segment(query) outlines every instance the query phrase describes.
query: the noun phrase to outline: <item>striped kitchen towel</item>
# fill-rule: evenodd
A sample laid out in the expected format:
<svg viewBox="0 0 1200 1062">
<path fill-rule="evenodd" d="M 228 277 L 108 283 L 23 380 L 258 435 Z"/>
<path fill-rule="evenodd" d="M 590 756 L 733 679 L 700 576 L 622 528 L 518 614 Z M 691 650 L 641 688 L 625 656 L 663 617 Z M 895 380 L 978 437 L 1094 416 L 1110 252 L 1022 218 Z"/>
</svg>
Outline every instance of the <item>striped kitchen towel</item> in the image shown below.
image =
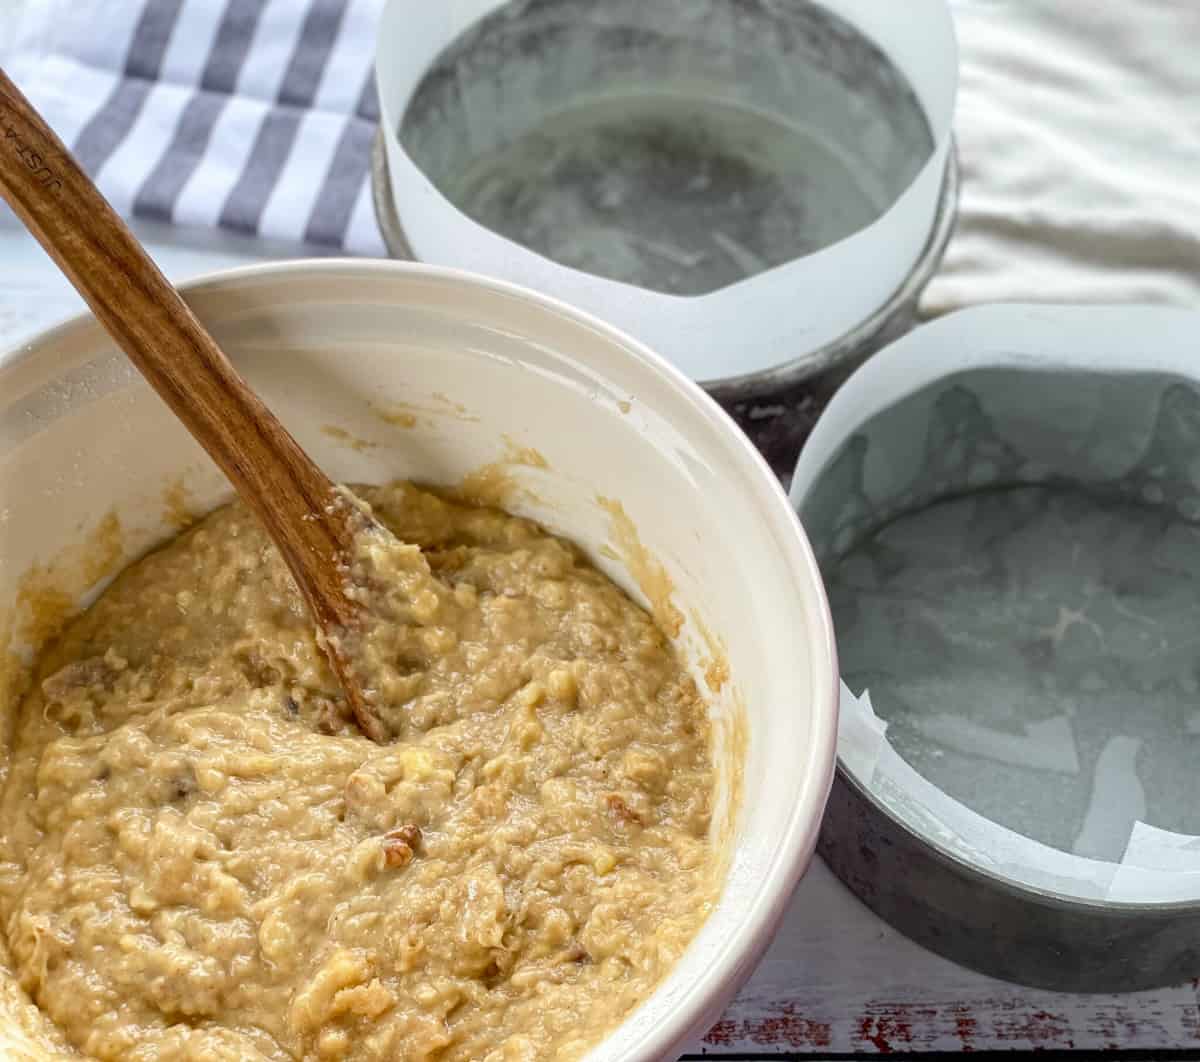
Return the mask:
<svg viewBox="0 0 1200 1062">
<path fill-rule="evenodd" d="M 20 0 L 19 28 L 3 56 L 4 66 L 74 152 L 116 208 L 125 215 L 188 226 L 217 227 L 273 239 L 316 244 L 357 254 L 380 255 L 386 253 L 374 218 L 369 183 L 369 157 L 378 117 L 372 68 L 376 28 L 383 0 Z"/>
</svg>

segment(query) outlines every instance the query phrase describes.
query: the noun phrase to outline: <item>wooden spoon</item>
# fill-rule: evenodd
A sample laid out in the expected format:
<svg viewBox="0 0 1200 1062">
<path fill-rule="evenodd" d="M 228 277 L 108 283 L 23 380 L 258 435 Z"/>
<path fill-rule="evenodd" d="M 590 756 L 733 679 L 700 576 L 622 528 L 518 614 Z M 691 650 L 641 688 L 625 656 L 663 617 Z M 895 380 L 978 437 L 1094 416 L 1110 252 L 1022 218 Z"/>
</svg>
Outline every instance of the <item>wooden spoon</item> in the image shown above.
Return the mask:
<svg viewBox="0 0 1200 1062">
<path fill-rule="evenodd" d="M 372 709 L 341 645 L 365 621 L 365 607 L 348 596 L 346 569 L 356 531 L 363 528 L 364 515 L 339 492 L 244 381 L 65 146 L 9 78 L 0 69 L 0 193 L 52 257 L 117 343 L 227 476 L 243 499 L 256 513 L 290 569 L 308 605 L 326 651 L 364 734 L 379 742 L 386 738 L 385 728 Z"/>
</svg>

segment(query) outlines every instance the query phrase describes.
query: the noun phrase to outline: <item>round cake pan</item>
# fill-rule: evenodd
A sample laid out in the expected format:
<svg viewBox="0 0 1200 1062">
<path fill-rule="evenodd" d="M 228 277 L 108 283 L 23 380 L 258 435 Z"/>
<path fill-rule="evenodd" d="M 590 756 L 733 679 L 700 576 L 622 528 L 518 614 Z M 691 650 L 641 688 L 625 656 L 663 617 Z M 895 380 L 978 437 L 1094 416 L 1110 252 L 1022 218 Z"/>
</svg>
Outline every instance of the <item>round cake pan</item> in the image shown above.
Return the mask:
<svg viewBox="0 0 1200 1062">
<path fill-rule="evenodd" d="M 435 264 L 472 268 L 560 298 L 646 341 L 727 405 L 768 396 L 851 365 L 910 324 L 915 297 L 936 268 L 953 226 L 958 191 L 951 130 L 957 81 L 957 45 L 945 0 L 920 5 L 903 21 L 855 0 L 699 0 L 682 8 L 671 0 L 613 0 L 599 17 L 589 0 L 482 0 L 421 10 L 390 0 L 381 20 L 376 68 L 382 118 L 373 175 L 380 225 L 392 252 Z"/>
<path fill-rule="evenodd" d="M 1200 747 L 1200 661 L 1194 649 L 1200 612 L 1200 379 L 1193 356 L 1200 313 L 1156 307 L 1005 306 L 968 309 L 918 328 L 867 362 L 836 394 L 805 444 L 790 493 L 818 554 L 834 614 L 843 681 L 838 770 L 818 849 L 838 876 L 877 913 L 930 950 L 1001 979 L 1064 992 L 1124 992 L 1175 984 L 1200 974 L 1200 780 L 1193 766 Z"/>
<path fill-rule="evenodd" d="M 827 391 L 874 352 L 915 325 L 917 300 L 938 269 L 954 229 L 959 199 L 959 169 L 956 152 L 951 144 L 932 229 L 921 254 L 903 282 L 876 311 L 841 337 L 812 351 L 765 370 L 737 376 L 698 381 L 711 394 L 726 406 L 768 397 L 819 380 Z M 371 177 L 375 212 L 386 247 L 393 258 L 412 260 L 414 256 L 395 206 L 382 131 L 377 134 L 372 148 Z"/>
</svg>

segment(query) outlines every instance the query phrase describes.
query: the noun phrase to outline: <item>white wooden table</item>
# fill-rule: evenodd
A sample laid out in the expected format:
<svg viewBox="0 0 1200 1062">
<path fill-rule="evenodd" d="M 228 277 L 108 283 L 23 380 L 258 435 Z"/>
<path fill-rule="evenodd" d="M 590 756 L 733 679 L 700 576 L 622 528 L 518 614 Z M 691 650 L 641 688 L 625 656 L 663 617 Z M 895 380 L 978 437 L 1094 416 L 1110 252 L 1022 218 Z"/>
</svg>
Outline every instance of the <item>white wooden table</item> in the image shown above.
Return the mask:
<svg viewBox="0 0 1200 1062">
<path fill-rule="evenodd" d="M 833 1057 L 909 1052 L 1060 1051 L 1119 1050 L 1140 1058 L 1200 1058 L 1200 984 L 1127 996 L 1073 996 L 1020 988 L 979 976 L 923 950 L 883 923 L 858 902 L 818 861 L 798 890 L 773 947 L 728 1013 L 694 1050 L 694 1056 L 730 1058 Z M 82 304 L 37 245 L 0 212 L 0 350 L 7 351 L 45 325 L 77 312 Z M 139 225 L 139 232 L 167 274 L 177 281 L 215 269 L 298 253 L 295 247 L 282 248 L 224 235 L 190 234 Z"/>
</svg>

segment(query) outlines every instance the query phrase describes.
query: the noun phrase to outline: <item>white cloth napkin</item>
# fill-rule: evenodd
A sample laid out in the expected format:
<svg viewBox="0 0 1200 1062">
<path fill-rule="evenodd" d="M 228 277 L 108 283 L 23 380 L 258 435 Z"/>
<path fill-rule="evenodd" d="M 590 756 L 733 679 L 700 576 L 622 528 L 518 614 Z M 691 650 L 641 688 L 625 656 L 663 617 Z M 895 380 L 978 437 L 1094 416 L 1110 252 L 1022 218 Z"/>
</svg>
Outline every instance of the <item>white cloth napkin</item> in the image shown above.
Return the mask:
<svg viewBox="0 0 1200 1062">
<path fill-rule="evenodd" d="M 119 212 L 182 225 L 215 226 L 276 239 L 314 243 L 362 254 L 384 254 L 369 191 L 369 156 L 378 116 L 371 66 L 380 0 L 34 0 L 21 9 L 4 57 L 5 68 L 81 160 Z"/>
<path fill-rule="evenodd" d="M 125 213 L 185 225 L 218 226 L 285 240 L 306 240 L 360 254 L 383 254 L 368 188 L 369 149 L 378 114 L 370 72 L 379 0 L 0 0 L 0 59 L 95 174 L 107 196 Z M 942 268 L 923 296 L 922 311 L 931 315 L 974 303 L 1010 300 L 1200 302 L 1200 3 L 1184 0 L 952 0 L 962 53 L 962 80 L 956 126 L 963 180 L 959 220 Z"/>
<path fill-rule="evenodd" d="M 961 83 L 955 127 L 963 178 L 959 221 L 941 270 L 923 295 L 922 310 L 930 315 L 973 304 L 998 301 L 1151 302 L 1191 305 L 1200 303 L 1200 3 L 1183 0 L 951 0 L 961 49 Z"/>
</svg>

